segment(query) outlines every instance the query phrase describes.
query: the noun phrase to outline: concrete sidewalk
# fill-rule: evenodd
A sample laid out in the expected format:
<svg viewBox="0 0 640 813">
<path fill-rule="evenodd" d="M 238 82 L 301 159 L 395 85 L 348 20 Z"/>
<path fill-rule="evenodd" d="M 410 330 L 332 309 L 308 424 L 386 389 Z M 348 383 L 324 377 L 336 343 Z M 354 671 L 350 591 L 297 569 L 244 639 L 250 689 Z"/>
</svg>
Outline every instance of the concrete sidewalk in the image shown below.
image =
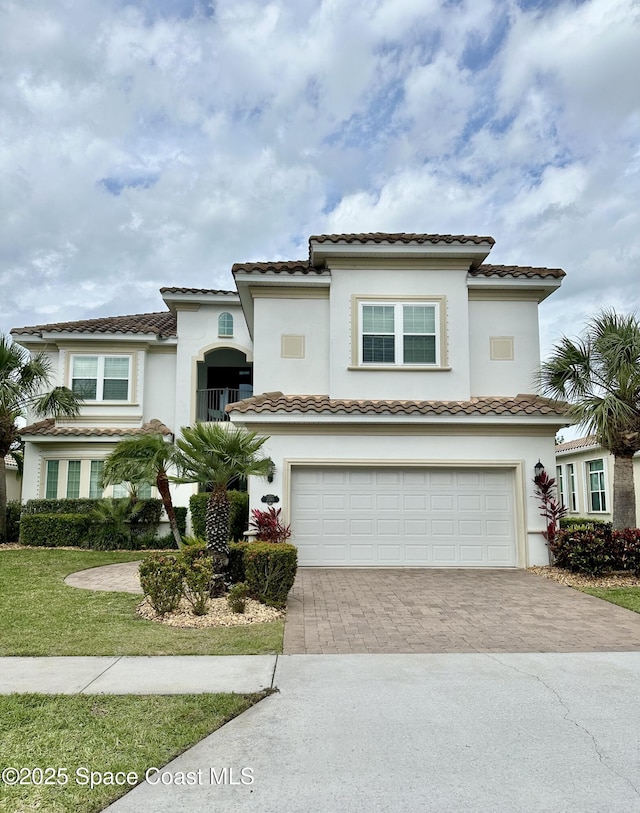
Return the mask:
<svg viewBox="0 0 640 813">
<path fill-rule="evenodd" d="M 272 687 L 277 655 L 244 656 L 68 657 L 0 657 L 0 695 L 15 692 L 31 692 L 71 694 L 187 694 L 224 692 L 251 693 Z"/>
<path fill-rule="evenodd" d="M 303 813 L 414 813 L 514 813 L 601 813 L 605 811 L 640 812 L 640 653 L 280 656 L 274 681 L 279 690 L 193 747 L 140 785 L 107 809 L 113 813 L 226 813 L 244 811 Z"/>
</svg>

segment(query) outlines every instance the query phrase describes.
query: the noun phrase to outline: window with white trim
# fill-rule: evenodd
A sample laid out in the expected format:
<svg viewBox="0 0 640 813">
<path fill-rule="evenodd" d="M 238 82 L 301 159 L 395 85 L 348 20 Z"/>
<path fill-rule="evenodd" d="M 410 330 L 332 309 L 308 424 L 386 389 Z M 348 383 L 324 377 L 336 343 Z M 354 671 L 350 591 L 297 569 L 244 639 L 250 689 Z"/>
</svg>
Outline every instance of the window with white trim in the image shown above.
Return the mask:
<svg viewBox="0 0 640 813">
<path fill-rule="evenodd" d="M 126 498 L 131 496 L 132 489 L 130 488 L 130 484 L 123 482 L 118 484 L 113 485 L 112 492 L 113 498 Z M 142 483 L 135 486 L 135 492 L 138 499 L 149 499 L 152 495 L 152 486 L 148 483 Z"/>
<path fill-rule="evenodd" d="M 80 497 L 81 473 L 81 460 L 68 460 L 67 477 L 67 484 L 66 497 L 69 499 L 76 499 Z"/>
<path fill-rule="evenodd" d="M 51 460 L 47 460 L 46 469 L 45 494 L 45 499 L 57 499 L 58 495 L 59 460 L 49 459 Z"/>
<path fill-rule="evenodd" d="M 132 358 L 127 355 L 73 355 L 71 359 L 71 388 L 74 393 L 86 401 L 130 401 Z"/>
<path fill-rule="evenodd" d="M 587 477 L 589 504 L 589 510 L 592 512 L 607 512 L 607 504 L 605 484 L 604 462 L 602 458 L 598 460 L 587 461 L 586 465 L 587 469 Z"/>
<path fill-rule="evenodd" d="M 218 318 L 218 337 L 233 337 L 233 315 L 227 312 L 222 312 Z"/>
<path fill-rule="evenodd" d="M 103 495 L 103 491 L 101 483 L 104 465 L 104 460 L 92 460 L 90 464 L 89 499 L 100 499 Z"/>
<path fill-rule="evenodd" d="M 566 505 L 565 499 L 564 488 L 564 482 L 563 477 L 562 466 L 558 465 L 556 468 L 556 481 L 557 487 L 558 501 L 562 506 Z"/>
<path fill-rule="evenodd" d="M 363 366 L 371 365 L 394 366 L 440 366 L 440 343 L 439 336 L 440 310 L 439 303 L 407 302 L 365 302 L 360 302 L 359 319 L 359 364 Z"/>
<path fill-rule="evenodd" d="M 577 494 L 575 472 L 575 465 L 572 463 L 566 465 L 568 493 L 568 508 L 570 512 L 577 512 Z"/>
</svg>

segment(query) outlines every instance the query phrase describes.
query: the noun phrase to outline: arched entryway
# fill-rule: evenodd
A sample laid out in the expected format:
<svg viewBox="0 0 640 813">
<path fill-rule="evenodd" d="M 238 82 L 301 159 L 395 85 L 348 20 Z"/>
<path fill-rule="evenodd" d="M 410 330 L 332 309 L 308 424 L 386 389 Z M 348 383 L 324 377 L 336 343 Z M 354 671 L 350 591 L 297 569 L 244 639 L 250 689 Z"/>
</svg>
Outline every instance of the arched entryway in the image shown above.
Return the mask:
<svg viewBox="0 0 640 813">
<path fill-rule="evenodd" d="M 225 412 L 225 405 L 251 396 L 253 392 L 253 364 L 247 360 L 246 354 L 234 348 L 217 348 L 205 354 L 204 361 L 198 362 L 198 381 L 196 419 L 202 421 L 219 421 L 228 420 L 228 416 Z"/>
</svg>

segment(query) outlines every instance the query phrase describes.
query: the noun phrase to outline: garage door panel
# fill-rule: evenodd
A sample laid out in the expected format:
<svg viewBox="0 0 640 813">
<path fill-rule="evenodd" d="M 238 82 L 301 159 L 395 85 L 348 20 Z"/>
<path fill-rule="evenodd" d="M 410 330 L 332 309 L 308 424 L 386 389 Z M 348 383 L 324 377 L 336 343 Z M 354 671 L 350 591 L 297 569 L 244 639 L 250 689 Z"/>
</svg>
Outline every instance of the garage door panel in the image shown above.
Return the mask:
<svg viewBox="0 0 640 813">
<path fill-rule="evenodd" d="M 431 494 L 429 498 L 429 506 L 432 512 L 440 511 L 451 512 L 454 508 L 454 499 L 452 495 L 435 495 Z"/>
<path fill-rule="evenodd" d="M 411 468 L 314 468 L 293 468 L 291 516 L 294 543 L 298 545 L 300 565 L 333 566 L 361 566 L 512 567 L 516 565 L 513 472 L 506 470 L 478 470 Z"/>
</svg>

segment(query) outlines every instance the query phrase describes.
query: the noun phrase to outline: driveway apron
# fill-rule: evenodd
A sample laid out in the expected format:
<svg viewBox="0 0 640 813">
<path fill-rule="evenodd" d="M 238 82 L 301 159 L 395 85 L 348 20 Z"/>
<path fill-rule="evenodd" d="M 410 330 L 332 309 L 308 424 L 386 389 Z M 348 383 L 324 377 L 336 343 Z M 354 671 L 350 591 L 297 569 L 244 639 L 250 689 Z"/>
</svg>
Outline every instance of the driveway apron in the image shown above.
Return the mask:
<svg viewBox="0 0 640 813">
<path fill-rule="evenodd" d="M 640 615 L 523 570 L 300 568 L 289 598 L 284 643 L 284 654 L 347 654 L 370 653 L 384 654 L 493 652 L 498 653 L 632 651 L 640 650 Z"/>
</svg>

